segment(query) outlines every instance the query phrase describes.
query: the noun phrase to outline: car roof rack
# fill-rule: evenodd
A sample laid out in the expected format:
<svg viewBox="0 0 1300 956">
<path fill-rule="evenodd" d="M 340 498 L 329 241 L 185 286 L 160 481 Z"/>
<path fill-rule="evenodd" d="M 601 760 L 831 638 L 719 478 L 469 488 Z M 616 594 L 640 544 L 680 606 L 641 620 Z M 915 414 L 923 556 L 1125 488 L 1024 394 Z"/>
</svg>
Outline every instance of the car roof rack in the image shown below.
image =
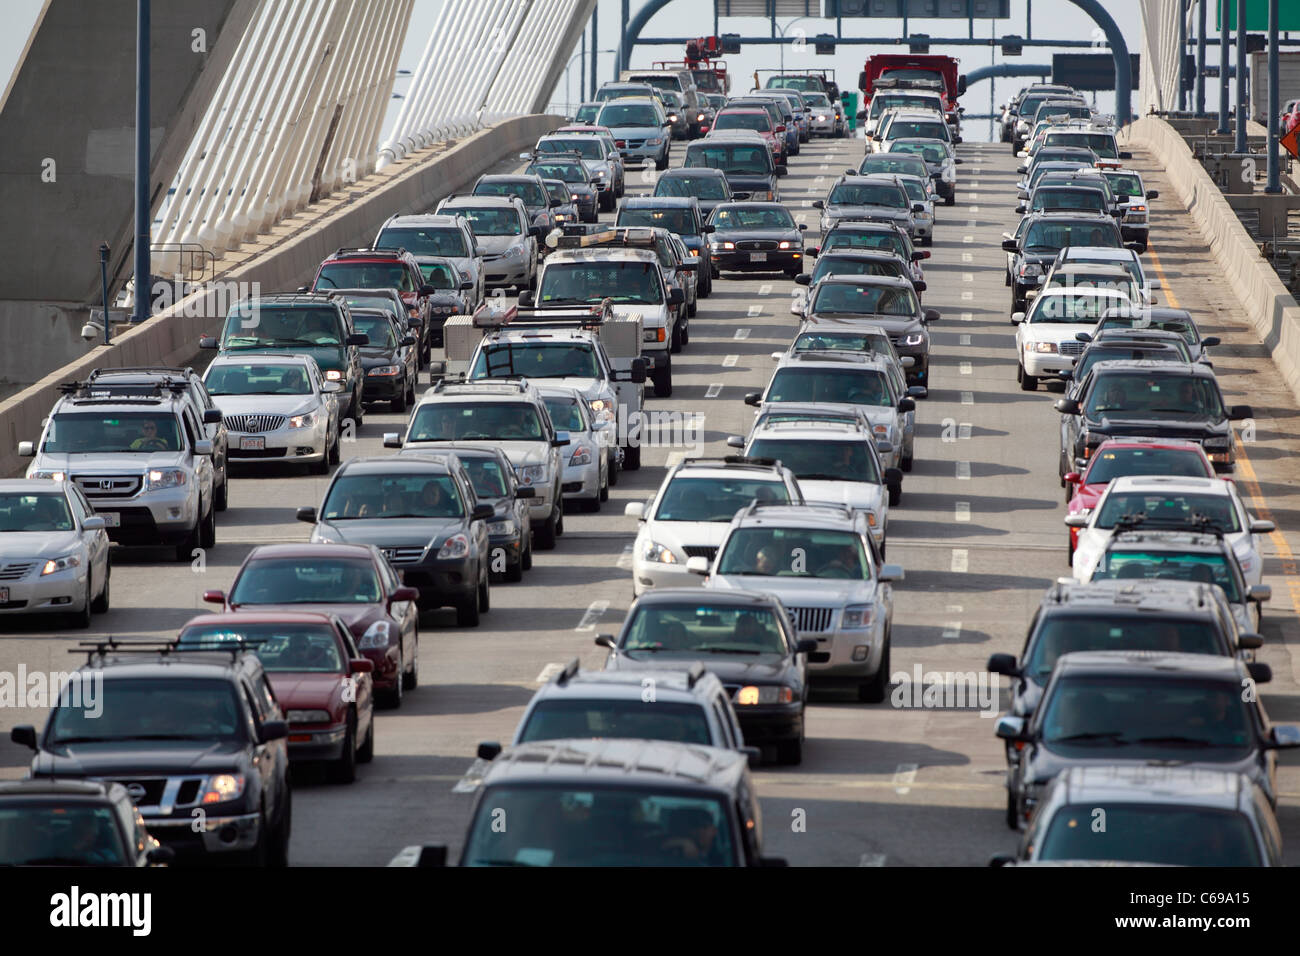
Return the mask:
<svg viewBox="0 0 1300 956">
<path fill-rule="evenodd" d="M 156 401 L 165 397 L 165 392 L 175 395 L 183 395 L 189 390 L 189 383 L 168 378 L 159 382 L 136 385 L 132 383 L 121 388 L 139 388 L 143 391 L 113 394 L 107 386 L 101 383 L 97 389 L 93 380 L 64 382 L 58 386 L 61 393 L 79 400 L 119 402 L 130 401 Z"/>
<path fill-rule="evenodd" d="M 471 381 L 449 382 L 444 378 L 439 380 L 429 391 L 436 394 L 445 392 L 449 389 L 460 389 L 485 390 L 490 387 L 499 392 L 512 391 L 522 393 L 527 392 L 530 387 L 530 381 L 525 376 L 504 376 L 499 378 L 479 379 Z"/>
<path fill-rule="evenodd" d="M 83 641 L 67 651 L 72 654 L 87 654 L 87 665 L 115 654 L 133 653 L 168 656 L 174 653 L 180 654 L 217 652 L 230 654 L 233 661 L 237 659 L 240 653 L 256 649 L 267 641 L 261 638 L 220 641 L 205 640 L 182 644 L 180 638 L 125 641 L 112 637 L 101 640 Z"/>
<path fill-rule="evenodd" d="M 554 683 L 559 686 L 563 686 L 567 684 L 570 679 L 577 675 L 580 669 L 580 660 L 575 655 L 553 679 Z"/>
<path fill-rule="evenodd" d="M 1177 519 L 1153 519 L 1146 511 L 1122 515 L 1115 521 L 1114 534 L 1135 531 L 1164 531 L 1202 533 L 1222 538 L 1228 532 L 1209 516 L 1196 512 L 1187 518 Z"/>
<path fill-rule="evenodd" d="M 397 256 L 406 255 L 405 247 L 340 247 L 327 258 L 347 257 L 354 256 L 382 254 L 386 253 Z"/>
<path fill-rule="evenodd" d="M 720 458 L 700 457 L 683 458 L 679 465 L 703 465 L 707 466 L 734 465 L 769 468 L 781 465 L 777 459 L 739 455 L 728 455 Z"/>
<path fill-rule="evenodd" d="M 704 678 L 707 672 L 702 661 L 695 661 L 690 667 L 687 673 L 687 684 L 688 688 L 694 688 L 699 681 Z"/>
<path fill-rule="evenodd" d="M 122 367 L 104 367 L 93 369 L 89 376 L 88 381 L 93 381 L 100 376 L 116 374 L 178 374 L 186 376 L 195 374 L 193 367 L 189 366 L 183 367 L 157 366 L 124 366 Z"/>
</svg>

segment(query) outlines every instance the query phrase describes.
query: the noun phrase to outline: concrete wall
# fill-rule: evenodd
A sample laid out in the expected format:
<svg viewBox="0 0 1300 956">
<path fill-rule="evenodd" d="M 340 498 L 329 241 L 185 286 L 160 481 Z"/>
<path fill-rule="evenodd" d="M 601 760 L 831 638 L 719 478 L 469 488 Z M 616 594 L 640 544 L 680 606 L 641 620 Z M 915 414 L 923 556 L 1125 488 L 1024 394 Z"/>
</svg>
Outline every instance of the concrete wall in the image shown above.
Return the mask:
<svg viewBox="0 0 1300 956">
<path fill-rule="evenodd" d="M 469 188 L 477 177 L 498 162 L 521 151 L 563 122 L 561 117 L 533 115 L 505 121 L 465 139 L 447 151 L 430 151 L 382 171 L 382 185 L 300 232 L 274 244 L 269 251 L 216 276 L 217 283 L 259 283 L 263 293 L 292 290 L 310 281 L 323 258 L 341 246 L 368 246 L 384 220 L 394 214 L 428 211 L 444 196 Z M 202 334 L 218 332 L 225 314 L 217 309 L 219 294 L 211 290 L 195 294 L 115 339 L 113 346 L 98 346 L 0 404 L 0 477 L 21 474 L 28 462 L 16 455 L 18 441 L 38 439 L 45 419 L 58 396 L 58 383 L 85 378 L 95 368 L 156 364 L 184 366 L 199 356 L 198 340 Z"/>
<path fill-rule="evenodd" d="M 1300 401 L 1300 309 L 1228 203 L 1177 131 L 1162 119 L 1146 115 L 1123 131 L 1128 144 L 1152 150 L 1167 172 L 1191 218 L 1203 234 L 1218 265 L 1241 304 L 1245 318 L 1254 328 L 1268 349 L 1292 391 Z"/>
</svg>

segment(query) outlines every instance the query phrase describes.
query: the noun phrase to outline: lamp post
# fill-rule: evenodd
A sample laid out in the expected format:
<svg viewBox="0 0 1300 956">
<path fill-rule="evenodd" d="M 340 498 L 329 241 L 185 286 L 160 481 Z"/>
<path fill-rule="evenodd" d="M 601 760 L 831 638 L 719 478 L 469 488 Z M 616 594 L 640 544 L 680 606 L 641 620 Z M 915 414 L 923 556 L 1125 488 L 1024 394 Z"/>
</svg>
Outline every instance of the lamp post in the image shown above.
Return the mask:
<svg viewBox="0 0 1300 956">
<path fill-rule="evenodd" d="M 565 74 L 566 82 L 566 114 L 572 114 L 571 103 L 571 80 L 570 71 L 572 66 L 575 61 L 585 54 L 581 51 L 573 55 L 566 66 Z M 609 54 L 618 52 L 614 49 L 605 49 L 597 50 L 593 49 L 591 53 L 594 63 L 597 55 L 601 53 Z"/>
<path fill-rule="evenodd" d="M 795 24 L 803 20 L 812 19 L 819 19 L 821 18 L 810 16 L 801 16 L 789 22 L 782 28 L 780 28 L 780 35 L 783 41 L 786 36 L 786 31 Z M 785 45 L 784 41 L 780 46 L 780 70 L 783 75 L 784 72 L 784 51 Z"/>
</svg>

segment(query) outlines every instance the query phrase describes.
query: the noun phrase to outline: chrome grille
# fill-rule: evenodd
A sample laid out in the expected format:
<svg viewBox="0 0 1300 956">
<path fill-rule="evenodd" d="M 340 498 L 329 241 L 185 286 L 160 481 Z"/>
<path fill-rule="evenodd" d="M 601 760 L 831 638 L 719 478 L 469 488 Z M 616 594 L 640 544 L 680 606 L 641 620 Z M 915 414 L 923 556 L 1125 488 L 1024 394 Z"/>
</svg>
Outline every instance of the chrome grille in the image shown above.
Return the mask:
<svg viewBox="0 0 1300 956">
<path fill-rule="evenodd" d="M 392 566 L 407 565 L 419 563 L 425 552 L 425 547 L 399 547 L 397 548 L 381 548 L 382 552 Z"/>
<path fill-rule="evenodd" d="M 684 546 L 683 550 L 688 557 L 703 557 L 712 561 L 715 557 L 718 550 L 718 546 Z"/>
<path fill-rule="evenodd" d="M 1085 348 L 1085 343 L 1075 340 L 1073 341 L 1064 341 L 1058 343 L 1058 350 L 1060 355 L 1075 356 L 1081 355 Z"/>
<path fill-rule="evenodd" d="M 779 243 L 775 240 L 742 240 L 736 242 L 736 250 L 755 250 L 759 251 L 768 250 L 776 250 Z"/>
<path fill-rule="evenodd" d="M 787 609 L 794 622 L 797 631 L 801 633 L 818 633 L 830 630 L 832 620 L 835 608 L 805 607 L 792 607 Z"/>
<path fill-rule="evenodd" d="M 95 499 L 131 497 L 138 492 L 142 484 L 142 477 L 130 475 L 110 476 L 77 475 L 72 477 L 88 498 Z"/>
<path fill-rule="evenodd" d="M 273 431 L 283 427 L 287 417 L 283 415 L 257 414 L 248 414 L 240 415 L 225 416 L 224 420 L 229 431 L 245 433 L 257 433 Z"/>
<path fill-rule="evenodd" d="M 34 563 L 11 563 L 0 568 L 0 580 L 9 581 L 13 581 L 22 579 L 35 566 Z"/>
</svg>

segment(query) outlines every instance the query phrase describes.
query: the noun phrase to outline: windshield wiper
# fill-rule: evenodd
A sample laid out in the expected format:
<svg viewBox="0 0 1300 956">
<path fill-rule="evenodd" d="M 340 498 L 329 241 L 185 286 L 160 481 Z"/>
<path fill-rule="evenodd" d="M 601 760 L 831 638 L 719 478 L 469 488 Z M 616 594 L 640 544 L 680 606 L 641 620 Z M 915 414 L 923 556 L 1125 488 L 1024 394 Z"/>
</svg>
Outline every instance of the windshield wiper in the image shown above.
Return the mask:
<svg viewBox="0 0 1300 956">
<path fill-rule="evenodd" d="M 88 742 L 107 742 L 118 738 L 81 736 L 74 737 L 58 738 L 50 742 L 53 745 Z"/>
<path fill-rule="evenodd" d="M 764 653 L 763 650 L 748 648 L 725 647 L 709 646 L 706 645 L 693 649 L 698 652 L 706 652 L 718 654 L 747 654 L 758 655 Z"/>
<path fill-rule="evenodd" d="M 798 473 L 797 478 L 801 480 L 818 480 L 841 481 L 849 481 L 856 482 L 860 479 L 840 475 L 824 473 Z"/>
<path fill-rule="evenodd" d="M 532 867 L 536 865 L 516 860 L 494 859 L 480 859 L 472 861 L 471 865 L 523 867 Z"/>
<path fill-rule="evenodd" d="M 1124 740 L 1122 731 L 1108 731 L 1104 732 L 1090 732 L 1074 734 L 1050 739 L 1045 743 L 1056 743 L 1077 742 L 1093 740 L 1108 740 L 1116 745 L 1128 745 L 1131 741 Z"/>
<path fill-rule="evenodd" d="M 1169 744 L 1173 745 L 1178 744 L 1206 748 L 1216 746 L 1213 742 L 1202 739 L 1183 736 L 1162 736 L 1158 737 L 1145 737 L 1136 739 L 1136 743 Z"/>
</svg>

